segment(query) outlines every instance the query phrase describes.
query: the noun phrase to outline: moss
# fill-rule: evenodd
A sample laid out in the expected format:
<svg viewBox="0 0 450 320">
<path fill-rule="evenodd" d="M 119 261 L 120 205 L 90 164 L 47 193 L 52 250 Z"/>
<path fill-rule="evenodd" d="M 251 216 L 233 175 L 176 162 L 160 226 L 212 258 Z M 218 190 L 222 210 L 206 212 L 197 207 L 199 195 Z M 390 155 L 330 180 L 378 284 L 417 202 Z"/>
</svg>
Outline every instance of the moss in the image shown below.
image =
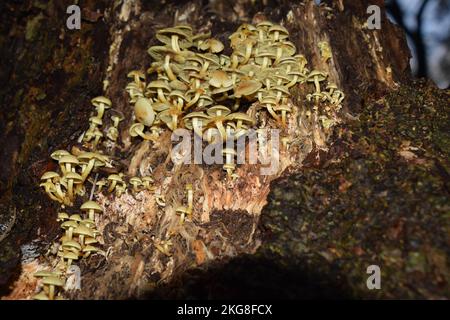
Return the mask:
<svg viewBox="0 0 450 320">
<path fill-rule="evenodd" d="M 35 39 L 36 35 L 38 34 L 39 28 L 41 24 L 42 19 L 44 19 L 44 15 L 40 12 L 39 14 L 28 20 L 26 26 L 25 38 L 27 41 L 31 41 Z"/>
<path fill-rule="evenodd" d="M 357 297 L 414 298 L 449 297 L 448 284 L 448 265 L 444 261 L 449 252 L 447 237 L 449 230 L 448 216 L 450 209 L 445 168 L 448 168 L 448 142 L 440 137 L 448 135 L 449 111 L 445 92 L 426 87 L 421 82 L 405 86 L 385 97 L 383 101 L 367 105 L 359 116 L 360 121 L 347 124 L 336 131 L 336 135 L 341 137 L 332 149 L 331 153 L 341 150 L 333 163 L 321 168 L 304 169 L 301 173 L 282 179 L 274 184 L 269 203 L 260 219 L 268 235 L 259 252 L 266 256 L 279 255 L 284 264 L 308 264 L 325 276 L 330 272 L 336 276 L 344 278 L 351 288 L 351 294 Z M 367 277 L 366 268 L 372 264 L 380 265 L 382 273 L 382 290 L 369 291 L 365 285 Z M 402 156 L 401 150 L 411 150 L 413 157 Z"/>
</svg>

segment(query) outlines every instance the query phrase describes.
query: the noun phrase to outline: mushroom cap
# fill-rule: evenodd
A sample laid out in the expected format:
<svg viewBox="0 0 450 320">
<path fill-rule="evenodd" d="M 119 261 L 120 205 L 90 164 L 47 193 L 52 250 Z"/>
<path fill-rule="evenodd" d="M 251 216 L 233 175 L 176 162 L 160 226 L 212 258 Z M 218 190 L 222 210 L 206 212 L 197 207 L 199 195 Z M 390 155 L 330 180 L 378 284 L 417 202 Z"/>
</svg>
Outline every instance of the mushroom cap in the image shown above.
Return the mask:
<svg viewBox="0 0 450 320">
<path fill-rule="evenodd" d="M 273 86 L 271 89 L 275 91 L 280 91 L 285 94 L 288 95 L 290 94 L 289 89 L 287 87 L 283 86 Z"/>
<path fill-rule="evenodd" d="M 79 162 L 79 160 L 74 156 L 70 154 L 69 155 L 65 155 L 60 158 L 58 162 L 60 163 L 58 164 L 63 164 L 67 163 L 74 164 L 78 164 Z"/>
<path fill-rule="evenodd" d="M 242 112 L 236 112 L 231 114 L 226 118 L 229 118 L 231 120 L 242 120 L 243 122 L 247 122 L 252 125 L 253 123 L 254 125 L 255 120 L 247 114 Z"/>
<path fill-rule="evenodd" d="M 50 156 L 51 156 L 51 158 L 55 160 L 59 160 L 62 156 L 66 155 L 70 155 L 70 153 L 68 151 L 64 150 L 57 150 L 53 152 L 52 152 Z"/>
<path fill-rule="evenodd" d="M 327 74 L 321 71 L 317 70 L 312 70 L 308 76 L 308 82 L 314 82 L 314 79 L 316 78 L 319 80 L 317 81 L 322 81 L 326 79 L 327 75 Z"/>
<path fill-rule="evenodd" d="M 73 180 L 75 184 L 80 183 L 81 183 L 82 179 L 81 175 L 75 172 L 67 172 L 65 176 L 63 177 L 69 180 Z"/>
<path fill-rule="evenodd" d="M 164 102 L 158 101 L 157 101 L 153 103 L 153 109 L 156 111 L 160 112 L 166 110 L 170 108 L 170 104 Z"/>
<path fill-rule="evenodd" d="M 130 183 L 133 184 L 142 184 L 142 180 L 138 177 L 131 177 L 129 180 Z"/>
<path fill-rule="evenodd" d="M 239 98 L 243 96 L 249 96 L 257 92 L 262 86 L 261 82 L 253 80 L 242 80 L 234 90 L 235 97 Z"/>
<path fill-rule="evenodd" d="M 80 215 L 78 214 L 72 214 L 68 219 L 72 221 L 75 221 L 80 222 L 82 220 Z"/>
<path fill-rule="evenodd" d="M 266 98 L 265 96 L 261 102 L 263 104 L 267 104 L 276 105 L 277 103 L 276 98 L 272 96 L 266 96 Z"/>
<path fill-rule="evenodd" d="M 62 274 L 61 272 L 44 270 L 40 270 L 33 274 L 34 277 L 43 277 L 58 276 Z"/>
<path fill-rule="evenodd" d="M 284 27 L 280 25 L 275 24 L 270 27 L 268 31 L 270 33 L 268 34 L 273 33 L 277 31 L 281 33 L 280 34 L 288 35 L 289 34 L 288 30 Z"/>
<path fill-rule="evenodd" d="M 338 86 L 334 83 L 327 83 L 329 84 L 325 87 L 328 89 L 332 89 L 337 90 L 338 88 Z"/>
<path fill-rule="evenodd" d="M 67 240 L 62 243 L 62 247 L 73 248 L 77 249 L 79 251 L 81 250 L 81 246 L 77 241 L 71 240 Z"/>
<path fill-rule="evenodd" d="M 204 41 L 199 45 L 199 49 L 202 50 L 208 50 L 208 49 L 213 53 L 217 53 L 221 52 L 224 48 L 224 46 L 222 42 L 214 38 L 211 38 Z"/>
<path fill-rule="evenodd" d="M 93 98 L 91 101 L 92 104 L 97 107 L 103 104 L 105 108 L 108 108 L 112 106 L 112 103 L 110 99 L 106 97 L 102 96 L 100 96 Z"/>
<path fill-rule="evenodd" d="M 83 211 L 93 210 L 96 212 L 103 212 L 103 208 L 98 204 L 94 201 L 90 200 L 82 204 L 80 208 Z"/>
<path fill-rule="evenodd" d="M 87 245 L 98 243 L 98 242 L 95 238 L 87 237 L 84 242 L 86 246 Z"/>
<path fill-rule="evenodd" d="M 129 132 L 130 136 L 134 137 L 138 136 L 138 135 L 143 133 L 144 129 L 144 124 L 138 122 L 133 124 L 132 124 L 129 129 Z"/>
<path fill-rule="evenodd" d="M 151 126 L 153 123 L 155 119 L 155 113 L 152 107 L 152 104 L 150 100 L 146 98 L 141 97 L 137 101 L 134 107 L 134 110 L 137 121 L 144 124 L 146 126 Z"/>
<path fill-rule="evenodd" d="M 185 91 L 188 90 L 189 87 L 183 82 L 177 79 L 173 80 L 172 80 L 169 84 L 170 87 L 175 90 Z"/>
<path fill-rule="evenodd" d="M 224 87 L 228 87 L 232 85 L 233 83 L 232 79 L 228 77 L 227 73 L 221 70 L 215 70 L 210 73 L 210 77 L 209 84 L 214 87 L 217 88 Z"/>
<path fill-rule="evenodd" d="M 41 180 L 54 179 L 52 178 L 60 177 L 59 174 L 53 171 L 49 171 L 45 172 L 41 177 Z"/>
<path fill-rule="evenodd" d="M 42 291 L 38 293 L 39 294 L 34 295 L 32 299 L 37 300 L 49 300 L 49 297 L 44 293 L 46 292 Z"/>
<path fill-rule="evenodd" d="M 196 118 L 208 118 L 209 116 L 202 112 L 190 112 L 192 113 L 188 113 L 185 117 L 184 115 L 183 119 Z"/>
<path fill-rule="evenodd" d="M 221 113 L 221 116 L 225 116 L 231 113 L 231 110 L 225 106 L 221 105 L 216 105 L 210 108 L 206 111 L 209 116 L 213 117 L 218 115 L 218 113 Z"/>
<path fill-rule="evenodd" d="M 283 56 L 292 56 L 295 54 L 296 50 L 295 44 L 289 41 L 283 41 L 277 45 L 277 47 L 282 49 L 282 52 Z"/>
<path fill-rule="evenodd" d="M 187 99 L 182 91 L 178 90 L 174 90 L 169 93 L 169 98 L 176 98 L 174 99 L 180 98 L 186 101 Z"/>
<path fill-rule="evenodd" d="M 70 251 L 65 251 L 67 252 L 63 252 L 62 257 L 65 259 L 78 260 L 79 256 L 77 253 Z M 63 284 L 61 285 L 64 285 L 64 281 Z"/>
<path fill-rule="evenodd" d="M 116 174 L 110 174 L 107 179 L 107 180 L 120 182 L 123 181 L 122 177 L 120 175 Z"/>
<path fill-rule="evenodd" d="M 134 70 L 130 71 L 127 75 L 128 78 L 134 78 L 136 76 L 143 80 L 147 79 L 146 78 L 145 75 L 142 71 L 138 70 Z"/>
<path fill-rule="evenodd" d="M 170 28 L 165 28 L 158 31 L 156 36 L 158 40 L 159 40 L 164 43 L 166 42 L 160 40 L 160 38 L 158 38 L 158 35 L 167 35 L 171 36 L 172 35 L 176 35 L 180 37 L 181 38 L 185 38 L 189 37 L 190 33 L 191 30 L 187 29 L 186 29 L 183 27 L 168 27 Z M 165 40 L 166 40 L 166 38 L 162 38 Z"/>
<path fill-rule="evenodd" d="M 73 232 L 73 233 L 78 235 L 82 235 L 94 238 L 94 234 L 93 230 L 83 225 L 79 225 Z"/>
<path fill-rule="evenodd" d="M 274 106 L 274 111 L 283 111 L 290 112 L 293 110 L 287 105 L 279 105 L 275 107 Z"/>
<path fill-rule="evenodd" d="M 70 221 L 66 221 L 61 224 L 61 228 L 66 229 L 72 228 L 76 228 L 78 227 L 78 223 L 76 221 L 68 220 Z"/>
<path fill-rule="evenodd" d="M 218 66 L 220 65 L 220 59 L 216 54 L 210 53 L 197 53 L 197 56 L 209 62 Z"/>
<path fill-rule="evenodd" d="M 83 226 L 84 225 L 89 228 L 93 227 L 94 225 L 95 227 L 95 222 L 93 220 L 86 218 L 88 219 L 84 219 L 80 222 Z"/>
<path fill-rule="evenodd" d="M 65 212 L 62 212 L 58 213 L 58 219 L 61 220 L 68 219 L 69 217 L 69 215 Z"/>
<path fill-rule="evenodd" d="M 51 276 L 47 277 L 44 277 L 42 281 L 43 284 L 48 285 L 58 286 L 60 287 L 64 286 L 65 283 L 64 280 L 61 279 L 57 277 Z"/>
<path fill-rule="evenodd" d="M 167 92 L 171 90 L 170 86 L 168 85 L 166 81 L 162 80 L 153 80 L 155 81 L 151 81 L 147 86 L 147 88 L 159 89 L 163 89 L 167 91 Z"/>
<path fill-rule="evenodd" d="M 274 24 L 272 22 L 265 20 L 267 21 L 263 21 L 257 24 L 256 27 L 257 29 L 262 28 L 267 29 L 273 26 Z"/>
<path fill-rule="evenodd" d="M 95 247 L 91 245 L 87 245 L 83 248 L 82 252 L 95 252 L 99 250 Z"/>
<path fill-rule="evenodd" d="M 153 183 L 154 181 L 153 177 L 149 176 L 146 176 L 142 177 L 142 182 L 148 182 Z"/>
</svg>

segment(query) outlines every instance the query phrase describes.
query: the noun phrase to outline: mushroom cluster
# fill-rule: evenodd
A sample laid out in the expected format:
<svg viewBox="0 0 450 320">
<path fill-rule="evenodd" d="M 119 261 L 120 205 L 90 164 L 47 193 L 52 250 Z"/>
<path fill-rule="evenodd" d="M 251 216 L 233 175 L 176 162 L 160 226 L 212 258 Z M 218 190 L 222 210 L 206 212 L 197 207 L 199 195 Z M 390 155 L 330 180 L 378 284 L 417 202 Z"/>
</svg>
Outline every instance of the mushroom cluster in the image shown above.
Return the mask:
<svg viewBox="0 0 450 320">
<path fill-rule="evenodd" d="M 257 102 L 260 109 L 266 110 L 281 128 L 285 128 L 287 121 L 287 117 L 292 110 L 289 101 L 290 94 L 289 89 L 299 83 L 313 83 L 316 91 L 308 96 L 308 100 L 317 102 L 328 100 L 334 104 L 340 104 L 344 95 L 332 84 L 328 84 L 326 92 L 321 92 L 319 84 L 327 79 L 326 73 L 316 70 L 310 71 L 306 68 L 307 60 L 302 54 L 296 54 L 296 46 L 288 40 L 289 31 L 283 26 L 264 21 L 256 25 L 243 24 L 229 37 L 232 50 L 231 56 L 223 54 L 224 45 L 208 33 L 194 34 L 191 26 L 181 25 L 159 30 L 155 36 L 162 44 L 148 48 L 148 52 L 154 61 L 148 70 L 148 77 L 141 71 L 132 71 L 128 76 L 133 80 L 127 86 L 136 121 L 129 129 L 130 136 L 155 141 L 164 126 L 172 130 L 183 127 L 193 131 L 210 143 L 237 139 L 246 133 L 248 129 L 256 125 L 256 119 L 248 114 L 249 103 Z M 237 178 L 233 173 L 235 168 L 234 159 L 235 151 L 231 149 L 223 149 L 223 155 L 226 161 L 224 167 L 230 177 Z"/>
<path fill-rule="evenodd" d="M 90 173 L 101 167 L 112 167 L 111 162 L 108 156 L 97 152 L 81 151 L 76 155 L 64 150 L 57 150 L 51 154 L 51 158 L 58 162 L 60 173 L 53 171 L 46 171 L 41 177 L 41 182 L 40 186 L 43 187 L 49 198 L 63 205 L 72 206 L 76 195 L 85 195 L 85 183 Z"/>
<path fill-rule="evenodd" d="M 34 299 L 41 300 L 55 300 L 55 287 L 62 287 L 65 283 L 65 277 L 67 270 L 73 262 L 83 258 L 87 258 L 90 254 L 100 251 L 95 245 L 98 241 L 97 238 L 98 232 L 95 228 L 96 219 L 94 215 L 103 213 L 103 208 L 94 201 L 89 200 L 81 205 L 80 209 L 84 214 L 69 214 L 65 212 L 58 213 L 57 221 L 61 223 L 61 228 L 65 230 L 64 234 L 60 239 L 58 247 L 57 255 L 60 259 L 55 268 L 56 271 L 40 271 L 34 274 L 35 277 L 42 278 L 43 290 L 33 297 Z M 57 296 L 56 299 L 61 299 L 61 296 Z"/>
<path fill-rule="evenodd" d="M 130 80 L 125 89 L 134 108 L 134 122 L 128 129 L 130 136 L 156 142 L 164 129 L 186 128 L 209 143 L 227 145 L 222 149 L 223 167 L 231 181 L 237 179 L 235 159 L 237 153 L 234 147 L 229 147 L 226 141 L 234 141 L 248 134 L 250 129 L 257 129 L 259 146 L 266 144 L 260 133 L 267 124 L 283 129 L 287 128 L 292 108 L 290 89 L 299 84 L 312 87 L 312 93 L 308 94 L 299 118 L 304 114 L 321 122 L 325 130 L 331 126 L 345 96 L 336 84 L 327 81 L 328 75 L 323 71 L 307 69 L 308 62 L 302 54 L 296 53 L 296 47 L 289 39 L 289 33 L 283 26 L 264 21 L 256 25 L 242 24 L 229 38 L 232 51 L 230 55 L 223 54 L 224 44 L 209 33 L 195 34 L 190 26 L 179 25 L 157 31 L 156 38 L 162 43 L 147 49 L 153 61 L 147 73 L 137 70 L 131 71 L 127 76 Z M 104 211 L 93 199 L 94 191 L 100 193 L 104 190 L 118 197 L 129 192 L 136 194 L 144 190 L 154 193 L 155 201 L 158 207 L 162 208 L 166 206 L 165 194 L 157 190 L 152 176 L 128 177 L 114 166 L 109 146 L 118 140 L 120 130 L 119 125 L 125 118 L 121 112 L 113 109 L 111 100 L 101 95 L 91 100 L 94 109 L 87 129 L 77 141 L 82 144 L 82 149 L 72 148 L 72 152 L 59 149 L 50 155 L 58 164 L 59 170 L 45 172 L 41 178 L 41 184 L 49 198 L 59 203 L 62 209 L 57 218 L 64 232 L 58 243 L 55 271 L 39 271 L 34 276 L 41 278 L 42 290 L 33 298 L 43 300 L 62 299 L 58 288 L 64 286 L 67 269 L 76 261 L 100 250 L 94 245 L 98 243 L 97 216 Z M 181 224 L 192 219 L 194 207 L 194 192 L 192 184 L 186 184 L 185 197 L 175 210 Z M 155 248 L 169 257 L 172 244 L 171 240 L 155 240 Z M 77 195 L 87 199 L 80 208 L 82 213 L 67 213 L 65 208 L 74 206 Z M 109 128 L 103 128 L 104 115 L 110 115 Z M 86 191 L 86 181 L 91 184 L 90 197 Z M 281 138 L 283 145 L 288 145 L 290 137 Z M 266 113 L 268 121 L 261 121 L 261 113 Z"/>
</svg>

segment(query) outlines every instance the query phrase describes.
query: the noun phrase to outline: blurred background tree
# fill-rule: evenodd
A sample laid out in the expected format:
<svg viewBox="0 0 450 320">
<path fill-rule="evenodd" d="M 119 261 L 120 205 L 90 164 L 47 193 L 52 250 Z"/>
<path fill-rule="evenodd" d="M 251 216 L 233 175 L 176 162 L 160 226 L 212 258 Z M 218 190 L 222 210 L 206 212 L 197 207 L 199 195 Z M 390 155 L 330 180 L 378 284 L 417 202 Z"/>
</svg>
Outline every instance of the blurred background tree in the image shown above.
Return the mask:
<svg viewBox="0 0 450 320">
<path fill-rule="evenodd" d="M 390 19 L 404 29 L 407 35 L 408 43 L 412 53 L 411 66 L 413 73 L 418 77 L 429 77 L 441 88 L 449 88 L 450 84 L 450 0 L 387 0 L 386 5 Z"/>
</svg>

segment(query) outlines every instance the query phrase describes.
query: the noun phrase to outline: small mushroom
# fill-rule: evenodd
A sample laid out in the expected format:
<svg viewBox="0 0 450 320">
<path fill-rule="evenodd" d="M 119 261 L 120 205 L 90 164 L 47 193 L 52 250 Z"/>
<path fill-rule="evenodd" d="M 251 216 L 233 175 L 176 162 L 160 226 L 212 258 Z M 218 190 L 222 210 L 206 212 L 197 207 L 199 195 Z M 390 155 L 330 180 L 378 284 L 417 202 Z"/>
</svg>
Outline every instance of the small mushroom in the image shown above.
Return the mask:
<svg viewBox="0 0 450 320">
<path fill-rule="evenodd" d="M 74 221 L 69 221 L 66 221 L 61 224 L 61 228 L 66 229 L 65 236 L 67 240 L 72 240 L 73 236 L 73 231 L 78 227 L 78 223 Z"/>
<path fill-rule="evenodd" d="M 99 96 L 92 99 L 91 102 L 96 108 L 97 112 L 97 118 L 102 119 L 105 109 L 107 109 L 111 108 L 112 104 L 111 100 L 103 96 Z"/>
<path fill-rule="evenodd" d="M 107 179 L 109 182 L 108 192 L 113 192 L 117 184 L 123 182 L 122 178 L 120 175 L 116 174 L 110 174 Z"/>
<path fill-rule="evenodd" d="M 69 215 L 68 214 L 64 212 L 60 212 L 59 214 L 58 212 L 58 216 L 56 221 L 60 222 L 64 222 L 64 221 L 69 219 Z"/>
<path fill-rule="evenodd" d="M 87 245 L 83 248 L 82 252 L 84 253 L 84 258 L 90 257 L 88 256 L 93 253 L 98 251 L 99 250 L 95 247 L 91 245 Z"/>
<path fill-rule="evenodd" d="M 94 217 L 95 213 L 101 213 L 103 212 L 103 208 L 98 204 L 94 201 L 90 200 L 82 204 L 80 208 L 82 211 L 86 211 L 90 220 L 94 220 Z"/>
<path fill-rule="evenodd" d="M 49 288 L 49 300 L 53 300 L 55 296 L 55 287 L 63 287 L 64 285 L 64 281 L 61 279 L 57 277 L 51 276 L 47 277 L 42 278 L 42 282 L 45 286 L 46 284 Z"/>
<path fill-rule="evenodd" d="M 149 135 L 144 133 L 144 124 L 137 122 L 138 123 L 134 123 L 129 129 L 129 133 L 131 137 L 135 137 L 139 136 L 143 138 L 144 140 L 148 140 L 155 141 L 156 139 L 153 135 Z"/>
<path fill-rule="evenodd" d="M 152 125 L 155 119 L 155 113 L 152 107 L 152 104 L 150 100 L 146 98 L 139 98 L 136 103 L 134 109 L 135 114 L 137 121 L 149 127 Z"/>
<path fill-rule="evenodd" d="M 65 175 L 69 172 L 72 172 L 72 169 L 74 169 L 74 166 L 79 164 L 79 160 L 74 156 L 70 154 L 69 155 L 65 155 L 60 158 L 59 161 L 58 160 L 62 173 L 63 171 L 63 175 Z"/>
<path fill-rule="evenodd" d="M 151 185 L 154 183 L 154 179 L 150 176 L 144 176 L 146 177 L 142 177 L 142 184 L 146 189 L 150 191 L 154 191 L 154 187 Z"/>
<path fill-rule="evenodd" d="M 222 105 L 217 105 L 212 107 L 207 110 L 207 114 L 211 117 L 210 118 L 208 123 L 214 123 L 214 124 L 217 128 L 222 138 L 222 140 L 226 140 L 227 136 L 226 131 L 223 125 L 223 121 L 226 120 L 226 116 L 232 111 L 230 109 Z"/>
<path fill-rule="evenodd" d="M 307 82 L 313 82 L 315 86 L 315 89 L 316 93 L 320 93 L 321 92 L 320 87 L 320 82 L 325 80 L 327 76 L 325 73 L 317 70 L 313 70 L 308 76 L 307 78 Z"/>
<path fill-rule="evenodd" d="M 131 177 L 129 181 L 132 186 L 133 186 L 133 190 L 135 193 L 139 192 L 139 187 L 143 184 L 142 180 L 138 177 Z"/>
<path fill-rule="evenodd" d="M 73 187 L 74 184 L 81 184 L 83 181 L 82 176 L 75 172 L 67 172 L 65 176 L 64 177 L 67 181 L 67 187 L 68 185 L 67 191 L 70 202 L 73 202 L 74 198 L 74 194 Z"/>
<path fill-rule="evenodd" d="M 81 246 L 84 246 L 84 238 L 87 237 L 94 238 L 95 236 L 93 230 L 89 228 L 84 225 L 79 225 L 75 230 L 74 228 L 73 234 L 79 236 L 79 244 L 80 242 Z"/>
<path fill-rule="evenodd" d="M 72 251 L 63 251 L 62 256 L 61 256 L 63 260 L 67 260 L 67 264 L 66 266 L 67 268 L 71 266 L 71 264 L 74 260 L 78 260 L 79 256 L 79 253 L 76 253 Z"/>
</svg>

